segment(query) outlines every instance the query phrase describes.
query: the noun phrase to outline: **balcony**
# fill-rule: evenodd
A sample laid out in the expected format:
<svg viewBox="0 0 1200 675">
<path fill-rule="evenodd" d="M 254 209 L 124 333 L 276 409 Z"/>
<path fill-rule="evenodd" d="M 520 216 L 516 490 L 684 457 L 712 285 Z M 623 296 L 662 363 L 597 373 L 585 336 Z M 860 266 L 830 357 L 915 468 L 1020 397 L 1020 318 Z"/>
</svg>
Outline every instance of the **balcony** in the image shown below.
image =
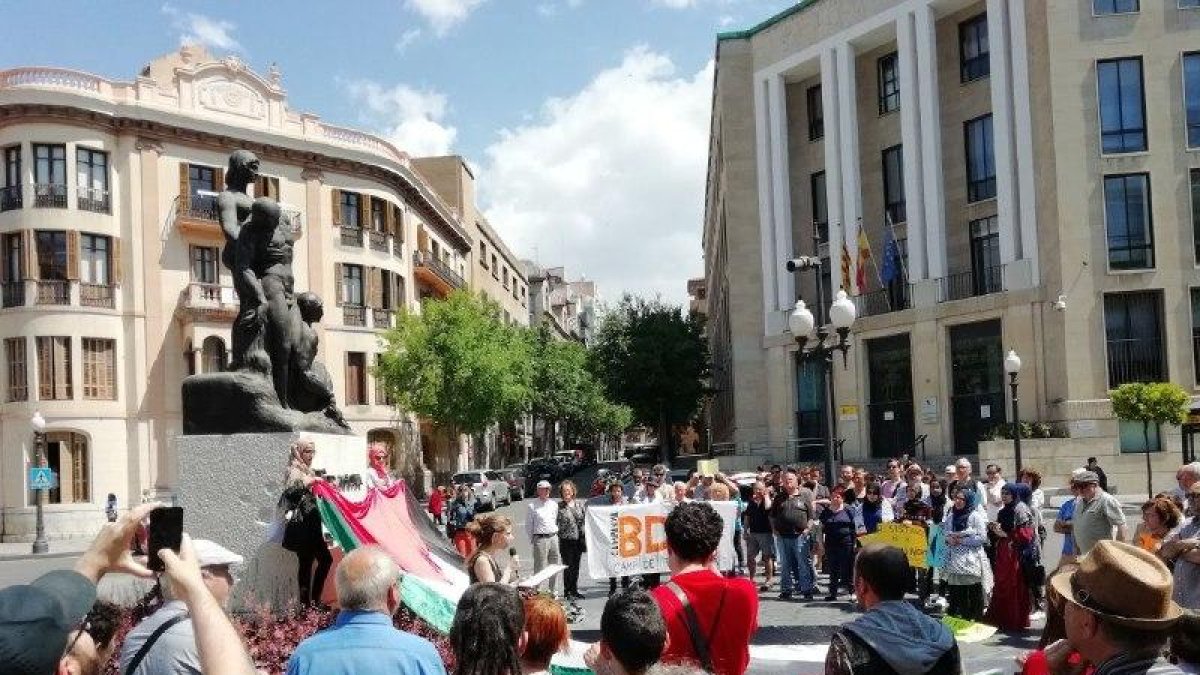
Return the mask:
<svg viewBox="0 0 1200 675">
<path fill-rule="evenodd" d="M 392 253 L 394 257 L 402 260 L 404 257 L 404 244 L 403 240 L 397 237 L 393 237 L 392 244 Z"/>
<path fill-rule="evenodd" d="M 950 275 L 939 280 L 939 289 L 938 302 L 946 302 L 996 293 L 1003 291 L 1003 266 L 997 265 L 980 270 L 964 272 Z"/>
<path fill-rule="evenodd" d="M 21 281 L 13 281 L 0 284 L 0 295 L 2 295 L 2 303 L 5 308 L 11 307 L 24 306 L 26 302 L 25 282 Z"/>
<path fill-rule="evenodd" d="M 385 232 L 372 230 L 368 232 L 369 238 L 369 247 L 373 250 L 387 253 L 389 249 L 388 240 L 388 234 Z"/>
<path fill-rule="evenodd" d="M 0 211 L 5 211 L 19 209 L 23 207 L 23 197 L 21 185 L 14 185 L 0 188 Z"/>
<path fill-rule="evenodd" d="M 372 310 L 372 327 L 379 329 L 388 329 L 392 327 L 392 320 L 393 312 L 392 310 L 376 308 Z"/>
<path fill-rule="evenodd" d="M 366 327 L 366 308 L 361 305 L 348 305 L 343 305 L 343 322 L 345 326 Z"/>
<path fill-rule="evenodd" d="M 414 275 L 418 280 L 430 287 L 439 297 L 445 297 L 454 290 L 464 288 L 465 283 L 462 277 L 443 261 L 435 257 L 430 251 L 414 251 L 413 261 Z"/>
<path fill-rule="evenodd" d="M 1112 339 L 1107 340 L 1107 357 L 1110 388 L 1115 388 L 1123 384 L 1133 382 L 1154 382 L 1167 380 L 1163 356 L 1165 352 L 1163 340 L 1157 337 L 1146 338 Z"/>
<path fill-rule="evenodd" d="M 67 188 L 66 184 L 51 183 L 38 183 L 34 185 L 34 206 L 40 208 L 67 208 Z"/>
<path fill-rule="evenodd" d="M 78 188 L 77 207 L 81 210 L 105 214 L 110 213 L 110 198 L 107 190 L 94 188 Z"/>
<path fill-rule="evenodd" d="M 65 280 L 36 280 L 36 304 L 41 305 L 70 305 L 70 282 Z"/>
<path fill-rule="evenodd" d="M 341 245 L 351 247 L 362 248 L 364 243 L 363 229 L 359 228 L 341 226 L 339 228 Z"/>
<path fill-rule="evenodd" d="M 80 305 L 87 307 L 113 308 L 115 305 L 115 286 L 104 284 L 80 283 Z"/>
<path fill-rule="evenodd" d="M 223 238 L 217 201 L 217 192 L 201 191 L 184 197 L 177 197 L 175 203 L 174 224 L 182 233 L 208 239 Z M 300 210 L 279 204 L 283 214 L 290 223 L 293 240 L 298 239 L 303 232 L 303 215 Z M 105 197 L 105 207 L 103 212 L 108 212 L 107 194 Z M 80 209 L 84 208 L 81 197 Z"/>
<path fill-rule="evenodd" d="M 853 298 L 859 317 L 875 316 L 904 310 L 911 308 L 911 285 L 905 283 L 862 294 Z"/>
<path fill-rule="evenodd" d="M 228 323 L 236 318 L 239 306 L 235 291 L 232 287 L 209 283 L 193 282 L 183 291 L 180 312 L 185 319 L 194 322 Z"/>
</svg>

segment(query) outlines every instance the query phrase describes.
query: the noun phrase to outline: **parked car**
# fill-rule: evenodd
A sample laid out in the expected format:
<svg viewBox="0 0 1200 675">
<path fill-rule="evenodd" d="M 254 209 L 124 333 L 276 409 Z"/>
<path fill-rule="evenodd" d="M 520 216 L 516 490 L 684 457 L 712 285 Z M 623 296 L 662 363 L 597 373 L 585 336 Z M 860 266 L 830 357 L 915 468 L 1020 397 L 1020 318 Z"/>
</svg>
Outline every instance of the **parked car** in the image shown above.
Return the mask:
<svg viewBox="0 0 1200 675">
<path fill-rule="evenodd" d="M 554 461 L 549 459 L 536 459 L 530 461 L 526 472 L 525 485 L 527 496 L 532 496 L 535 491 L 535 487 L 538 481 L 546 480 L 553 484 L 559 482 L 563 477 L 563 473 L 560 466 Z"/>
<path fill-rule="evenodd" d="M 481 509 L 494 509 L 511 503 L 511 495 L 508 483 L 495 470 L 472 470 L 456 474 L 452 478 L 452 485 L 457 486 L 466 483 L 472 490 Z"/>
<path fill-rule="evenodd" d="M 510 500 L 523 500 L 526 486 L 526 478 L 524 468 L 505 468 L 498 472 L 507 483 L 509 487 Z"/>
<path fill-rule="evenodd" d="M 554 454 L 553 459 L 558 465 L 561 471 L 564 476 L 569 476 L 574 474 L 578 467 L 576 464 L 573 451 L 560 451 Z"/>
</svg>

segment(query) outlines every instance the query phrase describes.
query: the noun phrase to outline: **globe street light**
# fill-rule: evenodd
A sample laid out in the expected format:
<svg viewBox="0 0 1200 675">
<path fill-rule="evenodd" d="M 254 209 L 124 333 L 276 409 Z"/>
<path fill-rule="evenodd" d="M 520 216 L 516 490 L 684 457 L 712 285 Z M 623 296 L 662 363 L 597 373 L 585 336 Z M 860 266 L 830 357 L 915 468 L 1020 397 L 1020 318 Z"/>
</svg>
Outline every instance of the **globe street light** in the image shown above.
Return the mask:
<svg viewBox="0 0 1200 675">
<path fill-rule="evenodd" d="M 48 543 L 45 536 L 44 519 L 44 511 L 45 489 L 39 487 L 35 492 L 36 523 L 35 538 L 32 545 L 32 554 L 43 554 L 48 552 Z M 47 423 L 39 411 L 35 411 L 30 421 L 34 432 L 35 450 L 35 466 L 41 468 L 45 466 L 44 443 L 44 431 Z"/>
<path fill-rule="evenodd" d="M 1016 469 L 1015 476 L 1019 479 L 1022 466 L 1021 447 L 1021 429 L 1018 405 L 1018 382 L 1017 377 L 1022 365 L 1021 359 L 1014 350 L 1010 349 L 1004 360 L 1004 368 L 1010 379 L 1013 427 L 1014 450 Z"/>
</svg>

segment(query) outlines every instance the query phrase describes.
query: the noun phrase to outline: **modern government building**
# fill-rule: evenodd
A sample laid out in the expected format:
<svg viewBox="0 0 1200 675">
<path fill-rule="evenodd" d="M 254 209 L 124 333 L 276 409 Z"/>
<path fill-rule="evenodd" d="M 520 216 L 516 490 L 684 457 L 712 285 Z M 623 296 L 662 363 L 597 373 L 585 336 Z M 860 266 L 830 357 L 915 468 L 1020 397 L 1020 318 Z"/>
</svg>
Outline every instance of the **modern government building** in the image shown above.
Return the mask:
<svg viewBox="0 0 1200 675">
<path fill-rule="evenodd" d="M 834 420 L 846 461 L 854 463 L 905 453 L 935 457 L 977 454 L 980 441 L 1012 417 L 1004 357 L 1011 349 L 1020 356 L 1020 419 L 1051 424 L 1057 434 L 1087 441 L 1105 467 L 1143 451 L 1141 427 L 1115 420 L 1107 392 L 1126 381 L 1172 381 L 1195 393 L 1200 377 L 1200 0 L 883 0 L 872 2 L 805 0 L 750 29 L 718 35 L 704 227 L 706 302 L 714 364 L 711 423 L 714 442 L 729 452 L 765 459 L 793 458 L 804 439 L 828 437 L 823 367 L 798 359 L 787 319 L 799 297 L 816 307 L 815 271 L 786 272 L 787 259 L 819 255 L 827 289 L 847 285 L 857 310 L 846 369 L 834 358 Z M 1162 466 L 1175 466 L 1192 429 L 1188 424 L 1150 438 Z"/>
<path fill-rule="evenodd" d="M 223 239 L 214 205 L 231 150 L 241 147 L 258 154 L 262 174 L 252 192 L 275 197 L 294 218 L 296 288 L 314 290 L 326 301 L 319 346 L 343 410 L 355 433 L 392 445 L 394 466 L 404 477 L 426 483 L 484 460 L 498 436 L 479 449 L 443 433 L 427 420 L 398 413 L 370 372 L 380 350 L 379 333 L 392 325 L 398 311 L 419 311 L 419 301 L 466 287 L 498 302 L 504 320 L 527 326 L 530 315 L 525 265 L 502 241 L 475 206 L 473 175 L 459 156 L 415 159 L 378 136 L 324 123 L 318 116 L 289 108 L 277 68 L 260 77 L 236 57 L 214 58 L 198 47 L 186 46 L 147 65 L 131 82 L 55 68 L 17 68 L 0 72 L 0 255 L 0 355 L 0 540 L 31 541 L 34 517 L 26 470 L 34 461 L 33 413 L 44 416 L 47 460 L 60 479 L 45 510 L 51 539 L 90 534 L 102 523 L 106 495 L 115 493 L 121 508 L 146 498 L 170 499 L 177 473 L 173 439 L 181 432 L 180 383 L 187 374 L 223 369 L 228 361 L 229 325 L 237 310 L 229 272 L 219 260 Z"/>
</svg>

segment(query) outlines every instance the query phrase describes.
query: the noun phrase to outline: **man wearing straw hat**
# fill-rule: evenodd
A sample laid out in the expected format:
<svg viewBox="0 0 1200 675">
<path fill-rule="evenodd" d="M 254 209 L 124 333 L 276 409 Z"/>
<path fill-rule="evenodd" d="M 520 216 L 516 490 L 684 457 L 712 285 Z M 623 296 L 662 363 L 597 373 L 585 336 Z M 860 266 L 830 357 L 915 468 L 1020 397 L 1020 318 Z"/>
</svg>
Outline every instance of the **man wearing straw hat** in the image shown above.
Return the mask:
<svg viewBox="0 0 1200 675">
<path fill-rule="evenodd" d="M 1068 644 L 1095 668 L 1094 675 L 1182 675 L 1183 671 L 1168 662 L 1162 654 L 1173 627 L 1182 615 L 1182 610 L 1172 599 L 1172 573 L 1157 557 L 1135 546 L 1111 540 L 1100 540 L 1087 555 L 1081 557 L 1076 571 L 1055 576 L 1050 583 L 1064 601 L 1064 621 Z M 1067 651 L 1057 644 L 1046 650 L 1052 661 L 1061 661 Z M 1067 664 L 1051 662 L 1051 672 L 1068 672 Z"/>
</svg>

